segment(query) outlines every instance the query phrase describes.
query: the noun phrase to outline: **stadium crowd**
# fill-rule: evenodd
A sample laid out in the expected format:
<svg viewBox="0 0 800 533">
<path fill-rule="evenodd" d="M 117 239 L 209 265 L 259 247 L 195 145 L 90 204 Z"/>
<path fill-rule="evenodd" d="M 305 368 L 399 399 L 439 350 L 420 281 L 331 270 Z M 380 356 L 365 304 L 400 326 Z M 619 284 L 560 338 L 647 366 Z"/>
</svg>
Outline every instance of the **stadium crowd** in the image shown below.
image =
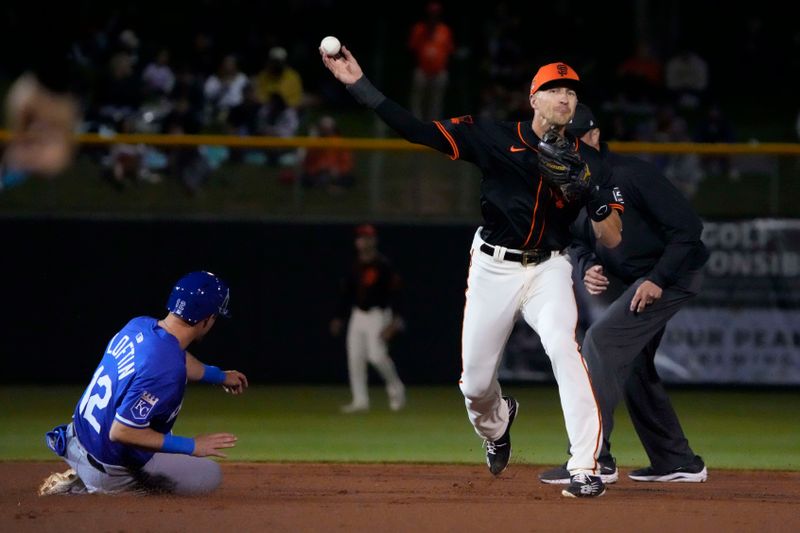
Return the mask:
<svg viewBox="0 0 800 533">
<path fill-rule="evenodd" d="M 527 114 L 526 87 L 530 80 L 532 65 L 544 62 L 544 54 L 555 54 L 572 64 L 588 82 L 586 102 L 596 109 L 607 140 L 729 142 L 741 140 L 719 95 L 731 90 L 729 73 L 714 64 L 720 52 L 708 42 L 687 37 L 698 33 L 682 18 L 670 34 L 630 30 L 627 37 L 605 37 L 605 53 L 596 51 L 592 14 L 577 12 L 571 1 L 554 9 L 553 26 L 569 19 L 574 35 L 559 47 L 538 51 L 528 37 L 527 14 L 508 2 L 497 2 L 477 21 L 469 20 L 450 2 L 419 2 L 405 10 L 401 30 L 383 18 L 366 37 L 355 32 L 355 22 L 342 23 L 335 1 L 304 1 L 268 7 L 233 1 L 228 6 L 211 2 L 192 11 L 159 18 L 158 4 L 149 1 L 123 8 L 97 8 L 77 22 L 69 46 L 70 87 L 81 97 L 84 132 L 209 133 L 287 137 L 310 134 L 330 135 L 339 129 L 329 111 L 351 105 L 348 96 L 323 76 L 316 62 L 316 46 L 322 36 L 340 29 L 344 41 L 363 48 L 380 33 L 402 34 L 402 45 L 375 44 L 389 56 L 372 61 L 389 69 L 387 86 L 403 90 L 411 108 L 426 119 L 457 115 L 475 101 L 484 116 L 513 119 Z M 117 145 L 101 156 L 110 182 L 122 188 L 130 179 L 157 182 L 163 174 L 179 175 L 190 191 L 197 190 L 212 170 L 229 160 L 291 168 L 290 178 L 339 190 L 354 184 L 352 161 L 345 161 L 344 168 L 317 179 L 310 176 L 325 158 L 313 155 L 310 169 L 304 167 L 304 151 L 231 151 L 216 146 L 170 152 L 143 146 Z M 689 155 L 652 158 L 690 196 L 706 174 L 720 174 L 736 180 L 739 172 L 728 160 Z M 737 43 L 729 50 L 743 69 L 762 64 L 773 35 L 764 18 L 756 13 L 744 19 Z M 287 21 L 314 9 L 320 17 L 290 32 Z M 0 78 L 14 74 L 0 70 Z M 650 39 L 630 37 L 650 34 Z M 174 25 L 184 17 L 187 24 Z M 393 94 L 401 102 L 404 94 Z"/>
</svg>

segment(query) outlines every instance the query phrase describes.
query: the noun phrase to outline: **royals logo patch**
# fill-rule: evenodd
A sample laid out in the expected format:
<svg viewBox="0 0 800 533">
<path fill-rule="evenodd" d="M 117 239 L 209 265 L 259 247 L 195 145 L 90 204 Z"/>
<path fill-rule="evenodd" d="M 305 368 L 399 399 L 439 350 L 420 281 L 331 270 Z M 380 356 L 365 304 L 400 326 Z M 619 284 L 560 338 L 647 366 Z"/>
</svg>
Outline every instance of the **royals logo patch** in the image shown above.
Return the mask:
<svg viewBox="0 0 800 533">
<path fill-rule="evenodd" d="M 139 420 L 146 420 L 155 405 L 156 405 L 160 399 L 145 391 L 131 408 L 131 413 L 134 419 Z"/>
</svg>

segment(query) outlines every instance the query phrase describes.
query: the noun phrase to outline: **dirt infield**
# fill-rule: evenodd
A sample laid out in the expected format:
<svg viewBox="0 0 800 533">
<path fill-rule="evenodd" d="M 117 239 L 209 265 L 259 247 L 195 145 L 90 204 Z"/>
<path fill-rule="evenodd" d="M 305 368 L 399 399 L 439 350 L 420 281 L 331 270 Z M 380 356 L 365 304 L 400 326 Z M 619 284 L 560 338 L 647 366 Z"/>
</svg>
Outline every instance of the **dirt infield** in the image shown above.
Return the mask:
<svg viewBox="0 0 800 533">
<path fill-rule="evenodd" d="M 709 482 L 701 484 L 639 484 L 623 478 L 602 497 L 594 500 L 569 500 L 560 496 L 560 487 L 539 484 L 536 474 L 541 468 L 514 464 L 500 478 L 492 478 L 483 466 L 225 463 L 223 487 L 213 495 L 191 498 L 155 496 L 70 496 L 38 497 L 35 490 L 42 479 L 63 466 L 55 462 L 0 462 L 0 531 L 115 531 L 222 531 L 229 533 L 252 531 L 461 531 L 593 531 L 800 531 L 800 473 L 711 471 Z"/>
</svg>

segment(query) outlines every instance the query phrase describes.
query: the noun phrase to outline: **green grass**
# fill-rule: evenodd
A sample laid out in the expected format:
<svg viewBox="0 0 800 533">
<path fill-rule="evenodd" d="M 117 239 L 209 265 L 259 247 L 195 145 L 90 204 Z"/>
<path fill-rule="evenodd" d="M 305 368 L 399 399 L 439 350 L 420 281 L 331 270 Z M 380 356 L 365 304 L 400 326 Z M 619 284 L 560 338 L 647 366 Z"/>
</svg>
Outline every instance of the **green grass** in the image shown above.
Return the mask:
<svg viewBox="0 0 800 533">
<path fill-rule="evenodd" d="M 337 407 L 349 399 L 347 390 L 342 387 L 253 387 L 243 397 L 232 397 L 205 386 L 191 386 L 175 429 L 178 434 L 192 435 L 205 432 L 230 431 L 239 435 L 239 445 L 229 453 L 230 460 L 249 461 L 413 462 L 480 463 L 484 460 L 480 442 L 467 420 L 460 393 L 456 387 L 410 388 L 408 409 L 396 414 L 386 408 L 385 396 L 380 389 L 372 389 L 373 411 L 360 415 L 340 415 Z M 790 392 L 676 391 L 671 394 L 693 448 L 714 468 L 800 470 L 800 427 L 797 423 L 800 395 Z M 7 407 L 0 413 L 0 460 L 51 459 L 55 457 L 43 445 L 43 433 L 56 424 L 68 421 L 73 407 L 82 391 L 76 387 L 0 387 L 0 402 Z M 522 408 L 513 432 L 515 463 L 552 464 L 563 462 L 566 438 L 555 388 L 509 386 L 504 390 L 517 396 Z M 613 441 L 615 455 L 622 466 L 646 465 L 646 459 L 624 410 L 618 414 Z"/>
</svg>

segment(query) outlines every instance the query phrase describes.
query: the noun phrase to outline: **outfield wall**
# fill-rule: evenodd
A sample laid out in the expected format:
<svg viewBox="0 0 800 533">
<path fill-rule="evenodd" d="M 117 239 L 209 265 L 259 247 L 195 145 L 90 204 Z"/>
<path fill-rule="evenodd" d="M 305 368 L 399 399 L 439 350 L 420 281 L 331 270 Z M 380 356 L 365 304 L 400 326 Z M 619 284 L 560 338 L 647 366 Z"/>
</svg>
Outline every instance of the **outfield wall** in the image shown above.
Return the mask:
<svg viewBox="0 0 800 533">
<path fill-rule="evenodd" d="M 1 382 L 82 382 L 89 378 L 109 339 L 129 318 L 140 315 L 162 316 L 171 284 L 187 270 L 211 269 L 228 280 L 232 288 L 230 321 L 222 321 L 194 353 L 209 363 L 246 370 L 255 382 L 346 382 L 344 341 L 329 336 L 327 327 L 335 308 L 338 279 L 353 257 L 352 224 L 288 224 L 253 222 L 226 222 L 0 219 L 4 254 L 0 266 L 3 283 L 3 314 L 0 350 L 5 368 Z M 379 226 L 381 245 L 405 278 L 408 331 L 395 342 L 394 351 L 400 372 L 411 382 L 456 382 L 460 371 L 459 339 L 469 247 L 474 229 L 466 226 Z"/>
<path fill-rule="evenodd" d="M 222 321 L 194 353 L 207 362 L 245 370 L 256 383 L 346 383 L 344 340 L 331 338 L 327 327 L 336 305 L 337 280 L 352 259 L 352 224 L 207 221 L 28 219 L 0 218 L 3 252 L 1 266 L 3 301 L 0 352 L 5 367 L 0 382 L 83 382 L 90 376 L 109 338 L 131 317 L 146 314 L 160 317 L 171 284 L 187 270 L 209 269 L 227 278 L 232 286 L 232 321 Z M 695 303 L 676 317 L 666 335 L 659 358 L 662 375 L 672 382 L 800 384 L 800 220 L 706 222 L 706 239 L 712 252 L 705 291 Z M 397 339 L 392 348 L 400 373 L 410 383 L 456 383 L 460 370 L 460 331 L 469 246 L 475 227 L 466 225 L 406 225 L 379 225 L 380 245 L 405 279 L 404 301 L 408 331 Z M 551 379 L 549 364 L 534 335 L 522 323 L 514 332 L 501 373 L 504 379 L 531 381 Z"/>
</svg>

